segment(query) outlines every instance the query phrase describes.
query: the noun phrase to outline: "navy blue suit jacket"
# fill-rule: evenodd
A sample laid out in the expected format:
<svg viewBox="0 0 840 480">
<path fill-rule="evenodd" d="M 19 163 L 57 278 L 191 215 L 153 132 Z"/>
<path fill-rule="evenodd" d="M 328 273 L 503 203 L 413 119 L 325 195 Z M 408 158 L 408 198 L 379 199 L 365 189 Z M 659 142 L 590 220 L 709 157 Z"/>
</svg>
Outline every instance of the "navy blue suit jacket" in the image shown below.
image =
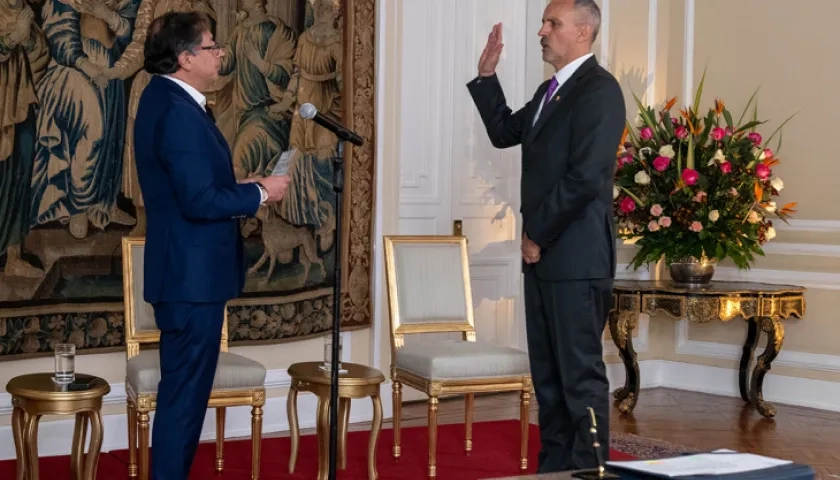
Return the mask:
<svg viewBox="0 0 840 480">
<path fill-rule="evenodd" d="M 244 286 L 245 275 L 239 217 L 254 216 L 260 204 L 260 190 L 255 184 L 238 184 L 234 174 L 229 146 L 209 115 L 182 87 L 169 79 L 155 76 L 144 90 L 140 99 L 134 130 L 134 137 L 138 178 L 146 209 L 147 227 L 144 266 L 144 297 L 147 302 L 225 302 L 238 296 Z"/>
</svg>

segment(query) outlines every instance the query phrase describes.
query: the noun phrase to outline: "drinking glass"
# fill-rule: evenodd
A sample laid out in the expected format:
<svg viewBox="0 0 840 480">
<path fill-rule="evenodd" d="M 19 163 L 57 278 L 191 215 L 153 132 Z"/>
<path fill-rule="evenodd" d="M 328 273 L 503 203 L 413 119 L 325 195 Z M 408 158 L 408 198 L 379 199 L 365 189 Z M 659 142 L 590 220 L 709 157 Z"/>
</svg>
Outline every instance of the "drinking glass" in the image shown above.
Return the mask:
<svg viewBox="0 0 840 480">
<path fill-rule="evenodd" d="M 54 380 L 60 384 L 67 384 L 72 383 L 75 379 L 75 344 L 69 343 L 60 343 L 55 346 L 54 369 Z"/>
<path fill-rule="evenodd" d="M 333 336 L 329 335 L 324 338 L 324 355 L 323 362 L 320 368 L 326 371 L 331 371 L 332 359 L 332 337 Z M 338 364 L 339 372 L 341 372 L 341 361 L 343 350 L 343 337 L 339 336 L 338 348 L 338 352 L 339 362 Z"/>
</svg>

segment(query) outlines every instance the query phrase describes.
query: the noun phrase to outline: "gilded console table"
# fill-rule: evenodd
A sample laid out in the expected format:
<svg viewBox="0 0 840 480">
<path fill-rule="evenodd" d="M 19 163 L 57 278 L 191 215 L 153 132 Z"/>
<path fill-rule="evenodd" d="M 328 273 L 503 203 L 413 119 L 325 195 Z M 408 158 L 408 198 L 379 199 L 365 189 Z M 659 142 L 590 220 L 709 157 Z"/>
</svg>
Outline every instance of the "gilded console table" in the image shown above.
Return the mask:
<svg viewBox="0 0 840 480">
<path fill-rule="evenodd" d="M 763 399 L 762 386 L 764 377 L 782 347 L 784 336 L 782 320 L 791 317 L 801 318 L 805 312 L 804 288 L 797 286 L 739 282 L 715 282 L 701 286 L 681 286 L 668 281 L 615 280 L 609 320 L 610 331 L 626 370 L 626 379 L 624 387 L 616 389 L 613 394 L 620 402 L 619 409 L 624 414 L 632 412 L 638 400 L 640 384 L 638 360 L 632 342 L 632 331 L 636 327 L 639 314 L 663 313 L 674 319 L 685 319 L 694 323 L 706 323 L 714 321 L 728 321 L 740 316 L 750 323 L 740 362 L 739 383 L 742 400 L 751 403 L 765 417 L 775 417 L 776 409 Z M 754 368 L 750 374 L 752 359 L 758 340 L 759 329 L 767 334 L 766 348 L 758 358 Z"/>
</svg>

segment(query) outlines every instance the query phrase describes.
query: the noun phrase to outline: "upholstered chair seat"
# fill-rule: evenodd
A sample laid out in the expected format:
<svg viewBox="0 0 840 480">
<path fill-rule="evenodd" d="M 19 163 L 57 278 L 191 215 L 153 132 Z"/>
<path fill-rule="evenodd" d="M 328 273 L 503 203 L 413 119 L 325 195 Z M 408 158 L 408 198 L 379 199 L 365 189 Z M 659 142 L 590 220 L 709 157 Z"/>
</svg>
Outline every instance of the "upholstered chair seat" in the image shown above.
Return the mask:
<svg viewBox="0 0 840 480">
<path fill-rule="evenodd" d="M 478 342 L 452 340 L 431 342 L 431 341 L 414 340 L 397 350 L 395 356 L 395 364 L 397 368 L 431 380 L 492 378 L 530 375 L 528 354 L 519 349 Z"/>
<path fill-rule="evenodd" d="M 263 365 L 246 357 L 228 352 L 221 352 L 212 388 L 214 391 L 223 390 L 233 390 L 261 388 L 265 385 L 266 369 Z M 143 352 L 127 361 L 127 369 L 126 376 L 127 384 L 133 395 L 156 394 L 160 378 L 160 368 L 159 355 L 157 349 Z"/>
</svg>

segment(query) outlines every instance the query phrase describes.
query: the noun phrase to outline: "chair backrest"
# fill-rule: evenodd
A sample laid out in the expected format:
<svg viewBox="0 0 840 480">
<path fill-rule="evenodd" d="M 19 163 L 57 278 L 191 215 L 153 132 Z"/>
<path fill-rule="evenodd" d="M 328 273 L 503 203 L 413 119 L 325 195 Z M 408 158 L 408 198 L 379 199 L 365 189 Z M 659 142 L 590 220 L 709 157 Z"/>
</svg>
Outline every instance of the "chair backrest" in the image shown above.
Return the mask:
<svg viewBox="0 0 840 480">
<path fill-rule="evenodd" d="M 406 334 L 461 332 L 465 340 L 475 341 L 475 333 L 466 236 L 406 236 L 392 235 L 384 237 L 384 250 L 388 291 L 391 341 L 392 353 L 404 345 Z"/>
<path fill-rule="evenodd" d="M 127 359 L 139 354 L 141 344 L 155 344 L 160 342 L 160 332 L 156 325 L 153 306 L 145 301 L 143 293 L 144 273 L 145 237 L 122 237 L 122 257 L 125 318 L 125 340 L 127 351 Z M 228 351 L 228 316 L 226 308 L 222 331 L 221 346 L 221 351 Z"/>
</svg>

